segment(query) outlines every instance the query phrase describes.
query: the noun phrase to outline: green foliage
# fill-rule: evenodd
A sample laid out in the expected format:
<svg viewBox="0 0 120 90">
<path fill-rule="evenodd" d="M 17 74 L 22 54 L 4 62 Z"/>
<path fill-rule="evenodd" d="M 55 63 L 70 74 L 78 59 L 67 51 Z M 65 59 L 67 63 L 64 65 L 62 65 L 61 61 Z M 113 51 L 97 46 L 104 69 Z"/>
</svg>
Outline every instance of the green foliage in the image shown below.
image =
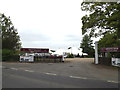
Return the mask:
<svg viewBox="0 0 120 90">
<path fill-rule="evenodd" d="M 70 54 L 66 57 L 69 58 L 74 58 L 73 54 Z"/>
<path fill-rule="evenodd" d="M 91 38 L 87 35 L 85 35 L 82 40 L 82 43 L 80 44 L 80 48 L 84 49 L 82 51 L 83 53 L 87 53 L 89 55 L 87 56 L 94 57 L 94 50 L 92 44 L 93 39 L 92 41 Z"/>
<path fill-rule="evenodd" d="M 10 60 L 12 56 L 14 53 L 13 51 L 6 49 L 2 49 L 2 60 L 5 61 Z"/>
<path fill-rule="evenodd" d="M 17 29 L 16 30 L 10 19 L 10 17 L 6 17 L 4 14 L 0 14 L 0 39 L 2 39 L 2 61 L 15 61 L 19 59 L 19 51 L 18 51 L 20 48 L 21 47 L 20 38 L 18 34 Z"/>
<path fill-rule="evenodd" d="M 83 23 L 82 30 L 82 34 L 84 35 L 88 32 L 89 32 L 89 36 L 92 37 L 97 37 L 103 35 L 103 37 L 99 40 L 98 45 L 99 43 L 98 48 L 100 54 L 100 48 L 107 47 L 119 47 L 120 45 L 120 4 L 116 2 L 84 2 L 80 5 L 83 6 L 80 8 L 84 11 L 88 11 L 91 13 L 88 15 L 86 15 L 82 17 L 82 25 Z M 119 57 L 120 55 L 120 53 L 117 52 L 113 53 L 111 52 L 107 55 L 110 57 L 114 55 L 117 57 Z"/>
<path fill-rule="evenodd" d="M 98 48 L 100 54 L 100 48 L 114 47 L 119 47 L 120 45 L 120 40 L 117 39 L 117 34 L 115 33 L 106 33 L 108 34 L 104 35 L 104 37 L 100 39 L 98 43 Z M 113 54 L 115 58 L 116 57 L 120 58 L 120 52 L 109 52 L 108 55 L 108 57 L 113 57 Z"/>
<path fill-rule="evenodd" d="M 2 30 L 1 32 L 0 30 L 0 32 L 2 35 L 2 49 L 6 49 L 15 51 L 19 49 L 21 47 L 20 38 L 18 34 L 17 29 L 15 29 L 13 24 L 12 23 L 10 19 L 10 17 L 6 17 L 4 14 L 0 14 L 1 21 L 0 22 L 0 26 Z"/>
<path fill-rule="evenodd" d="M 84 2 L 80 5 L 82 5 L 81 9 L 84 11 L 88 11 L 91 13 L 88 15 L 86 15 L 82 17 L 82 25 L 83 23 L 82 30 L 82 34 L 85 34 L 86 32 L 90 32 L 90 35 L 91 37 L 96 36 L 104 35 L 108 32 L 116 32 L 117 36 L 117 38 L 119 38 L 120 40 L 120 4 L 119 4 L 115 2 Z M 98 33 L 95 33 L 96 29 L 100 29 L 98 31 Z"/>
<path fill-rule="evenodd" d="M 104 35 L 104 37 L 100 39 L 98 43 L 99 45 L 98 46 L 99 48 L 108 47 L 116 47 L 120 46 L 120 40 L 117 39 L 117 35 L 114 33 L 106 33 L 108 34 Z"/>
<path fill-rule="evenodd" d="M 6 49 L 2 49 L 2 61 L 18 61 L 19 60 L 19 56 L 18 53 L 14 52 L 11 50 Z"/>
</svg>

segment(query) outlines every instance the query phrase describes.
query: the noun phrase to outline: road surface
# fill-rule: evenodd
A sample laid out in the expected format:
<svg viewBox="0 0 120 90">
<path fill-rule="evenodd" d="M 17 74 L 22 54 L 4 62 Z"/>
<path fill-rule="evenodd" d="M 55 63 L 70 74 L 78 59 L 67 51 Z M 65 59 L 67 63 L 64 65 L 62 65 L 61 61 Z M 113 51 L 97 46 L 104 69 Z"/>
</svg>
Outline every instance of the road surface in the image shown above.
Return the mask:
<svg viewBox="0 0 120 90">
<path fill-rule="evenodd" d="M 74 60 L 68 60 L 71 62 L 59 63 L 3 63 L 3 68 L 2 66 L 3 71 L 2 76 L 3 80 L 2 84 L 3 88 L 118 88 L 118 72 L 116 68 L 112 68 L 107 66 L 97 66 L 91 63 L 94 60 L 92 59 L 87 60 L 81 59 L 76 59 Z"/>
</svg>

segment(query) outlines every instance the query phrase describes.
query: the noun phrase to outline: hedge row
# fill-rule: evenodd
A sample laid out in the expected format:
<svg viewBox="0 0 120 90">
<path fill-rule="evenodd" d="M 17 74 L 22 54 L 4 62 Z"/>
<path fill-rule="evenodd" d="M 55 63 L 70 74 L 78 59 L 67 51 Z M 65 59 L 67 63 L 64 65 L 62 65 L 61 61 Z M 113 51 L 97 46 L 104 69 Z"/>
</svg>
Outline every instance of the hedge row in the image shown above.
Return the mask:
<svg viewBox="0 0 120 90">
<path fill-rule="evenodd" d="M 2 52 L 2 61 L 18 61 L 19 59 L 19 55 L 12 51 L 7 49 L 3 49 Z"/>
</svg>

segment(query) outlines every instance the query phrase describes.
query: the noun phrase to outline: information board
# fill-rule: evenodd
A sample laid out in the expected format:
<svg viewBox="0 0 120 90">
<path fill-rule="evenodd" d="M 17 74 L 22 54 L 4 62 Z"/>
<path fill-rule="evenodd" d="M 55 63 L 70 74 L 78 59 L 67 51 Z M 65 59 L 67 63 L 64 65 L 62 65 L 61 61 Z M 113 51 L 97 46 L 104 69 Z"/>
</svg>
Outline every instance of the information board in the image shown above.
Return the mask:
<svg viewBox="0 0 120 90">
<path fill-rule="evenodd" d="M 112 65 L 115 66 L 119 66 L 120 68 L 120 58 L 112 58 Z"/>
<path fill-rule="evenodd" d="M 101 48 L 100 51 L 103 52 L 120 52 L 120 47 L 110 47 L 106 48 Z"/>
<path fill-rule="evenodd" d="M 20 56 L 20 62 L 34 62 L 34 56 Z"/>
<path fill-rule="evenodd" d="M 49 53 L 49 49 L 37 48 L 21 48 L 20 51 L 24 52 L 28 52 L 27 53 L 29 52 L 38 53 Z"/>
</svg>

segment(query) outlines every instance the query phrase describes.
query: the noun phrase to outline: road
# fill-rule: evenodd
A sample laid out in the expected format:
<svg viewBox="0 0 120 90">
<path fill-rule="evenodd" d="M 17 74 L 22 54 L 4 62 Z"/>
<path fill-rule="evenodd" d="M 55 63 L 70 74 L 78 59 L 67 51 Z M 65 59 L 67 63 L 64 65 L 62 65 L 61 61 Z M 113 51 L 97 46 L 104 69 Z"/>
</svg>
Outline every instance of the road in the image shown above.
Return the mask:
<svg viewBox="0 0 120 90">
<path fill-rule="evenodd" d="M 72 60 L 68 60 L 71 62 L 59 63 L 3 63 L 3 68 L 2 66 L 3 72 L 2 78 L 3 78 L 2 84 L 3 88 L 118 88 L 118 83 L 117 78 L 118 80 L 117 73 L 117 69 L 111 68 L 112 67 L 101 66 L 97 66 L 90 63 L 94 60 L 89 60 L 77 59 L 73 61 Z M 108 75 L 110 76 L 107 76 Z"/>
</svg>

